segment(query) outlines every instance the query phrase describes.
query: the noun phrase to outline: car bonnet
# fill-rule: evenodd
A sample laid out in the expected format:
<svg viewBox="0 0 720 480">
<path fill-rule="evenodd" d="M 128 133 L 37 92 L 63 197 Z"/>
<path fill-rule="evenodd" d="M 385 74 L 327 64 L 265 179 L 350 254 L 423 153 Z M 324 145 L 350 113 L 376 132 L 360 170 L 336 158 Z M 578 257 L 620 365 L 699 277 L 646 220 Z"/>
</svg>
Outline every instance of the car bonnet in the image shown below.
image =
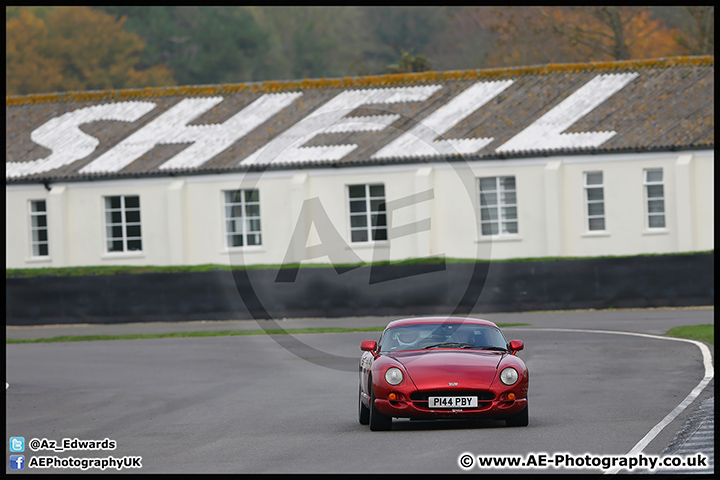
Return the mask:
<svg viewBox="0 0 720 480">
<path fill-rule="evenodd" d="M 418 389 L 426 389 L 447 388 L 451 383 L 459 388 L 472 389 L 488 389 L 492 384 L 499 364 L 505 354 L 501 352 L 457 349 L 439 349 L 426 351 L 411 351 L 395 352 L 389 356 L 402 364 L 413 382 Z"/>
</svg>

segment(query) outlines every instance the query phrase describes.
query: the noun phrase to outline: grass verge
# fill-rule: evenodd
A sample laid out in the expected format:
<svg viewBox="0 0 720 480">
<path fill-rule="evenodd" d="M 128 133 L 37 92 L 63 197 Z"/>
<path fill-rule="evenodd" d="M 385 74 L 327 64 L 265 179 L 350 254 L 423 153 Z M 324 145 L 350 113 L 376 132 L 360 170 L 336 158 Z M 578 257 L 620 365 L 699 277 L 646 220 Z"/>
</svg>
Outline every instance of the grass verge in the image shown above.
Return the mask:
<svg viewBox="0 0 720 480">
<path fill-rule="evenodd" d="M 269 264 L 247 265 L 243 267 L 238 265 L 218 264 L 163 266 L 91 266 L 54 268 L 50 267 L 34 268 L 12 268 L 6 269 L 6 278 L 23 278 L 41 276 L 54 276 L 63 277 L 101 275 L 160 273 L 184 273 L 218 271 L 230 271 L 240 268 L 251 270 L 267 269 L 276 270 L 283 268 L 347 268 L 389 265 L 410 265 L 449 264 L 536 262 L 563 261 L 608 258 L 627 258 L 657 256 L 712 254 L 715 250 L 696 252 L 684 252 L 669 254 L 645 254 L 630 256 L 567 257 L 541 257 L 487 260 L 462 258 L 438 257 L 415 258 L 393 261 L 353 264 L 332 264 L 296 263 L 279 265 Z"/>
<path fill-rule="evenodd" d="M 226 331 L 203 331 L 148 334 L 95 335 L 71 336 L 60 336 L 44 338 L 26 339 L 6 339 L 6 344 L 66 342 L 140 339 L 159 338 L 211 337 L 226 336 L 267 335 L 298 334 L 337 333 L 360 332 L 380 332 L 384 330 L 385 326 L 361 327 L 354 328 L 332 327 L 299 328 L 291 329 L 244 330 Z M 511 324 L 498 324 L 499 327 L 518 326 L 526 326 L 530 324 L 522 323 L 513 323 Z"/>
<path fill-rule="evenodd" d="M 714 345 L 714 324 L 705 324 L 707 325 L 687 326 L 675 327 L 668 331 L 667 335 L 680 338 L 684 338 L 704 341 Z"/>
</svg>

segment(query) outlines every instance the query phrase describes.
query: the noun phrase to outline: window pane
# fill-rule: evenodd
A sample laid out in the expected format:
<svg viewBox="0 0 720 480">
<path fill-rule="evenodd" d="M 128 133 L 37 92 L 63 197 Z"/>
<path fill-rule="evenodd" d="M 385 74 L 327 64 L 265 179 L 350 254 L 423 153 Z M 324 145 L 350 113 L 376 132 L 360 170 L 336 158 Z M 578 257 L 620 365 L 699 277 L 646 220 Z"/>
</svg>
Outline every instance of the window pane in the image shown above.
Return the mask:
<svg viewBox="0 0 720 480">
<path fill-rule="evenodd" d="M 650 200 L 648 203 L 648 209 L 650 213 L 664 213 L 664 200 Z"/>
<path fill-rule="evenodd" d="M 603 173 L 601 172 L 595 172 L 591 173 L 587 173 L 586 176 L 586 185 L 602 185 L 603 181 Z"/>
<path fill-rule="evenodd" d="M 604 218 L 595 218 L 589 220 L 589 230 L 593 231 L 597 230 L 601 231 L 605 229 L 605 223 Z"/>
<path fill-rule="evenodd" d="M 259 202 L 259 191 L 257 190 L 248 190 L 246 191 L 245 192 L 245 201 L 248 202 Z"/>
<path fill-rule="evenodd" d="M 387 225 L 386 220 L 386 215 L 384 214 L 380 214 L 376 215 L 371 215 L 371 220 L 372 226 L 385 226 Z"/>
<path fill-rule="evenodd" d="M 373 229 L 373 240 L 387 240 L 387 230 L 383 228 Z"/>
<path fill-rule="evenodd" d="M 503 207 L 502 210 L 502 218 L 505 220 L 513 220 L 517 219 L 517 211 L 516 207 Z"/>
<path fill-rule="evenodd" d="M 139 225 L 135 225 L 137 226 L 127 226 L 127 237 L 140 237 L 141 235 L 141 229 Z"/>
<path fill-rule="evenodd" d="M 351 227 L 355 228 L 360 227 L 366 227 L 367 225 L 367 217 L 364 215 L 353 215 L 350 217 L 351 223 Z"/>
<path fill-rule="evenodd" d="M 140 221 L 140 211 L 138 210 L 135 210 L 131 211 L 126 211 L 126 222 L 129 223 L 139 223 Z"/>
<path fill-rule="evenodd" d="M 365 212 L 366 210 L 366 203 L 363 199 L 359 201 L 351 201 L 350 204 L 350 211 L 354 213 L 357 212 Z"/>
<path fill-rule="evenodd" d="M 515 177 L 500 177 L 500 184 L 502 189 L 507 190 L 515 190 Z"/>
<path fill-rule="evenodd" d="M 111 238 L 121 238 L 123 237 L 122 226 L 113 226 L 107 228 L 108 236 L 109 240 Z"/>
<path fill-rule="evenodd" d="M 128 243 L 128 250 L 131 251 L 138 251 L 142 250 L 141 240 L 130 240 L 126 243 Z"/>
<path fill-rule="evenodd" d="M 234 247 L 243 246 L 243 239 L 242 235 L 229 235 L 228 238 L 228 246 L 230 247 Z"/>
<path fill-rule="evenodd" d="M 123 250 L 123 244 L 122 240 L 114 240 L 112 241 L 108 241 L 107 244 L 109 253 L 110 252 L 122 252 Z"/>
<path fill-rule="evenodd" d="M 649 227 L 652 228 L 665 228 L 665 216 L 663 215 L 653 215 L 649 217 Z"/>
<path fill-rule="evenodd" d="M 351 241 L 354 242 L 367 242 L 368 240 L 368 234 L 366 230 L 356 230 L 351 232 Z"/>
<path fill-rule="evenodd" d="M 32 227 L 46 227 L 47 225 L 46 216 L 44 215 L 35 215 L 31 217 L 32 221 Z"/>
<path fill-rule="evenodd" d="M 121 205 L 120 204 L 120 197 L 116 196 L 114 197 L 105 197 L 105 203 L 106 209 L 119 209 Z"/>
<path fill-rule="evenodd" d="M 369 188 L 371 197 L 384 197 L 384 185 L 370 185 Z"/>
<path fill-rule="evenodd" d="M 48 256 L 49 252 L 48 249 L 48 245 L 45 243 L 41 244 L 39 244 L 33 245 L 33 252 L 34 256 Z"/>
<path fill-rule="evenodd" d="M 231 234 L 234 233 L 241 233 L 242 223 L 241 221 L 231 220 L 230 220 L 226 222 L 227 233 Z"/>
<path fill-rule="evenodd" d="M 128 208 L 139 208 L 139 196 L 126 196 L 125 199 L 125 207 Z"/>
<path fill-rule="evenodd" d="M 371 200 L 370 204 L 371 210 L 371 212 L 383 212 L 386 210 L 385 205 L 385 200 L 383 199 L 381 200 Z"/>
<path fill-rule="evenodd" d="M 481 208 L 481 220 L 485 221 L 488 220 L 497 220 L 498 218 L 498 210 L 495 208 Z"/>
<path fill-rule="evenodd" d="M 603 200 L 604 197 L 602 188 L 591 188 L 587 189 L 588 200 L 590 201 L 594 201 Z"/>
<path fill-rule="evenodd" d="M 43 242 L 47 241 L 47 230 L 45 229 L 40 229 L 36 230 L 32 230 L 32 241 L 35 242 Z"/>
<path fill-rule="evenodd" d="M 502 224 L 503 228 L 503 233 L 513 234 L 517 234 L 518 230 L 518 226 L 517 222 L 505 222 Z"/>
<path fill-rule="evenodd" d="M 483 192 L 481 195 L 481 205 L 484 206 L 488 205 L 489 206 L 496 205 L 497 203 L 497 195 L 498 194 L 494 193 Z"/>
<path fill-rule="evenodd" d="M 259 232 L 260 230 L 260 220 L 258 219 L 248 219 L 247 221 L 246 219 L 247 231 L 250 232 Z"/>
<path fill-rule="evenodd" d="M 650 170 L 646 171 L 646 181 L 649 182 L 662 182 L 663 180 L 663 172 L 660 168 L 660 170 Z"/>
<path fill-rule="evenodd" d="M 648 198 L 662 198 L 663 196 L 663 185 L 649 185 L 648 187 L 647 185 Z"/>
<path fill-rule="evenodd" d="M 32 201 L 31 204 L 31 211 L 34 212 L 45 212 L 46 210 L 46 204 L 44 200 L 40 201 Z"/>
<path fill-rule="evenodd" d="M 259 205 L 255 204 L 250 204 L 252 205 L 246 205 L 246 212 L 247 216 L 256 217 L 260 216 L 260 209 Z"/>
<path fill-rule="evenodd" d="M 350 198 L 361 198 L 365 197 L 365 185 L 351 185 L 353 186 L 349 186 L 349 194 Z"/>
<path fill-rule="evenodd" d="M 588 204 L 588 215 L 592 216 L 603 215 L 604 215 L 604 203 L 600 202 L 598 203 L 592 203 Z"/>
<path fill-rule="evenodd" d="M 494 177 L 489 177 L 487 178 L 480 178 L 480 187 L 483 192 L 494 191 L 497 189 L 496 182 L 496 178 Z"/>
<path fill-rule="evenodd" d="M 252 234 L 247 236 L 248 245 L 250 246 L 261 245 L 261 235 L 259 234 Z"/>
<path fill-rule="evenodd" d="M 482 227 L 482 234 L 485 235 L 494 235 L 498 234 L 498 223 L 492 222 L 494 223 L 483 223 L 481 229 Z"/>
<path fill-rule="evenodd" d="M 122 213 L 119 211 L 115 211 L 111 212 L 106 212 L 106 222 L 107 224 L 120 223 L 122 222 Z"/>
<path fill-rule="evenodd" d="M 513 190 L 513 192 L 502 192 L 500 195 L 501 200 L 502 204 L 516 204 L 516 194 Z"/>
</svg>

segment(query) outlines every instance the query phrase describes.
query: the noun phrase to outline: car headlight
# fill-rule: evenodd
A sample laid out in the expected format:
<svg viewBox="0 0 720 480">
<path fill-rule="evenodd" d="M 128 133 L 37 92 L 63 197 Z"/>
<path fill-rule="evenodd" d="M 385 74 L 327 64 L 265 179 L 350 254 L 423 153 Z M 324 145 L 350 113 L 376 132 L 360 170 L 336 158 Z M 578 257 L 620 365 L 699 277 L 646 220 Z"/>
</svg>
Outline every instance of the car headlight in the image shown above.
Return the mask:
<svg viewBox="0 0 720 480">
<path fill-rule="evenodd" d="M 508 367 L 503 370 L 500 374 L 500 380 L 506 385 L 512 385 L 518 381 L 519 375 L 517 371 L 513 367 Z"/>
<path fill-rule="evenodd" d="M 391 385 L 395 386 L 402 382 L 403 378 L 403 374 L 401 370 L 395 367 L 391 367 L 386 371 L 385 376 L 385 380 Z"/>
</svg>

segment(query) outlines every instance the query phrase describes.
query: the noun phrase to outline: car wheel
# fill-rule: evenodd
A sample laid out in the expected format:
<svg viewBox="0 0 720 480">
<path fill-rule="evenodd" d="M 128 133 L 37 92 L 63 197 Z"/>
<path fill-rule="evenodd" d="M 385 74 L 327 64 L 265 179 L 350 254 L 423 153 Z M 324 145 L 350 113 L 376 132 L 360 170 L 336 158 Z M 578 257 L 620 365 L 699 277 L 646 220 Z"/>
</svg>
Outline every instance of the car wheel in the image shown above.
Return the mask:
<svg viewBox="0 0 720 480">
<path fill-rule="evenodd" d="M 392 417 L 387 416 L 379 412 L 376 408 L 374 403 L 375 399 L 374 390 L 370 383 L 370 399 L 369 420 L 370 430 L 375 431 L 387 431 L 391 429 Z"/>
<path fill-rule="evenodd" d="M 528 426 L 529 423 L 528 408 L 527 405 L 522 411 L 506 419 L 506 424 L 508 427 L 523 426 Z"/>
<path fill-rule="evenodd" d="M 360 386 L 359 393 L 359 401 L 358 399 L 359 405 L 359 423 L 362 425 L 368 425 L 370 417 L 370 409 L 363 404 L 362 399 L 362 390 Z"/>
</svg>

